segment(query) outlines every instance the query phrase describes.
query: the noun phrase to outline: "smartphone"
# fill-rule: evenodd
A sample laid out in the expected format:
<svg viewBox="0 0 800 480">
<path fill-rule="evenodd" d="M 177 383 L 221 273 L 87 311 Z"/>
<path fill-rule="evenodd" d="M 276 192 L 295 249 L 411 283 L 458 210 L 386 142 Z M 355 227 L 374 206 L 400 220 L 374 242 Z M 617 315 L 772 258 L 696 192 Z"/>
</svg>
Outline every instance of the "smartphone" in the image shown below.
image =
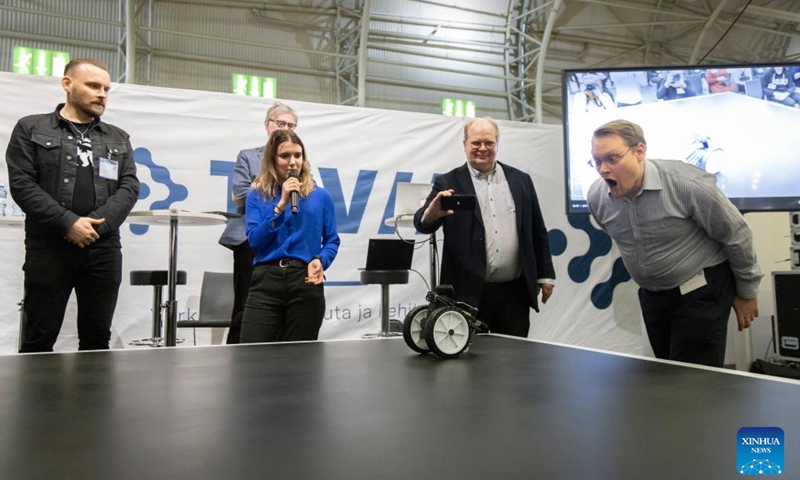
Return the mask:
<svg viewBox="0 0 800 480">
<path fill-rule="evenodd" d="M 474 210 L 476 206 L 476 196 L 467 194 L 453 194 L 453 195 L 441 198 L 441 205 L 442 209 L 446 210 L 465 211 Z"/>
</svg>

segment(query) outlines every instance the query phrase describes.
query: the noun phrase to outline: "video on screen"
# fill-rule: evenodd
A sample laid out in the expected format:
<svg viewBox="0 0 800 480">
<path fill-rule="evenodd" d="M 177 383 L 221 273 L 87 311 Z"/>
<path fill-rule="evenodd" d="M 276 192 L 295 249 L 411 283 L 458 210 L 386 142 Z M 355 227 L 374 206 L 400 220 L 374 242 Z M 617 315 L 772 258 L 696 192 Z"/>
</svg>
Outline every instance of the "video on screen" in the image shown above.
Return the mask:
<svg viewBox="0 0 800 480">
<path fill-rule="evenodd" d="M 639 124 L 644 129 L 648 158 L 684 161 L 715 175 L 719 186 L 741 211 L 785 211 L 800 210 L 800 75 L 800 64 L 747 65 L 635 68 L 607 70 L 564 70 L 563 77 L 565 153 L 566 159 L 567 213 L 589 213 L 585 198 L 589 187 L 600 176 L 591 165 L 591 139 L 593 131 L 607 121 L 622 118 Z"/>
</svg>

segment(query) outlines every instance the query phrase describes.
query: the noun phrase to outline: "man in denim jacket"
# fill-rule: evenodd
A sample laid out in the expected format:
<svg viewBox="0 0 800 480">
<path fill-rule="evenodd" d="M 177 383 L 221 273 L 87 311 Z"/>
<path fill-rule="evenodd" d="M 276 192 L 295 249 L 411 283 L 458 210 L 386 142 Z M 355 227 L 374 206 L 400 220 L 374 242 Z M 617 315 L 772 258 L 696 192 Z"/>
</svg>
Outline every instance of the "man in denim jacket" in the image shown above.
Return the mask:
<svg viewBox="0 0 800 480">
<path fill-rule="evenodd" d="M 101 120 L 110 88 L 110 75 L 103 63 L 89 59 L 75 59 L 66 66 L 62 86 L 67 95 L 65 104 L 59 104 L 54 112 L 28 116 L 19 120 L 12 133 L 6 154 L 11 194 L 26 215 L 25 299 L 24 304 L 25 320 L 24 339 L 19 352 L 41 352 L 52 351 L 60 331 L 69 296 L 74 288 L 78 304 L 77 321 L 80 350 L 109 349 L 110 328 L 121 281 L 122 259 L 119 228 L 137 201 L 139 186 L 128 133 Z"/>
</svg>

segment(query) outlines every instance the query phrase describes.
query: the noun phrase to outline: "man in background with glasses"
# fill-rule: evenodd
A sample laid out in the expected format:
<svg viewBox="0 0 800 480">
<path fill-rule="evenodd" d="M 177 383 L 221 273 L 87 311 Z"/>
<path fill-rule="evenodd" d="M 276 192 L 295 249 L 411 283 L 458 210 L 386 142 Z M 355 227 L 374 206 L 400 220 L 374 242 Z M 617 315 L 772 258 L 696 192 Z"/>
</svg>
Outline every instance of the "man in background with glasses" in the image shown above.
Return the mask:
<svg viewBox="0 0 800 480">
<path fill-rule="evenodd" d="M 748 327 L 758 314 L 757 291 L 762 275 L 755 255 L 752 233 L 741 214 L 716 185 L 716 177 L 692 165 L 679 161 L 646 159 L 646 142 L 641 127 L 627 120 L 614 120 L 595 129 L 592 140 L 592 163 L 601 177 L 590 187 L 587 197 L 590 212 L 597 222 L 616 242 L 626 268 L 640 288 L 638 294 L 648 337 L 656 357 L 719 367 L 724 363 L 728 320 L 732 306 L 735 311 L 740 331 Z"/>
<path fill-rule="evenodd" d="M 479 309 L 479 319 L 488 325 L 491 332 L 527 337 L 530 325 L 530 307 L 538 311 L 538 293 L 542 291 L 542 302 L 546 303 L 552 292 L 555 275 L 549 247 L 548 235 L 531 177 L 526 173 L 495 160 L 499 138 L 498 125 L 490 118 L 471 119 L 465 126 L 463 146 L 467 159 L 467 163 L 436 178 L 432 191 L 423 207 L 415 213 L 414 226 L 422 233 L 431 233 L 443 226 L 444 242 L 441 269 L 441 283 L 454 286 L 456 299 Z M 447 210 L 442 207 L 442 199 L 455 194 L 477 195 L 477 206 L 472 210 Z"/>
<path fill-rule="evenodd" d="M 253 181 L 260 171 L 266 140 L 262 146 L 240 151 L 237 157 L 231 182 L 232 197 L 237 206 L 237 211 L 242 217 L 230 219 L 218 243 L 233 250 L 234 264 L 233 270 L 234 284 L 234 304 L 231 315 L 231 325 L 227 340 L 228 345 L 239 343 L 242 316 L 249 291 L 253 268 L 253 252 L 247 239 L 244 214 L 245 200 L 250 190 Z M 298 122 L 296 112 L 289 106 L 277 101 L 267 111 L 264 125 L 268 138 L 274 131 L 283 129 L 294 130 Z"/>
</svg>

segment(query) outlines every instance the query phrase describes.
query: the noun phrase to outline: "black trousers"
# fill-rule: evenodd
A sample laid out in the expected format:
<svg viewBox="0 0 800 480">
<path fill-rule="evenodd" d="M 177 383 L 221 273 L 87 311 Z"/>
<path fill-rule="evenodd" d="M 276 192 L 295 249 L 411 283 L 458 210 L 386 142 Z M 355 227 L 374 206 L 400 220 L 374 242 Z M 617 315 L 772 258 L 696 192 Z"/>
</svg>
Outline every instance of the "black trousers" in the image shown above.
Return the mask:
<svg viewBox="0 0 800 480">
<path fill-rule="evenodd" d="M 500 283 L 488 283 L 484 285 L 479 306 L 478 318 L 489 326 L 491 332 L 527 338 L 530 325 L 530 306 L 524 277 L 522 276 L 510 282 Z"/>
<path fill-rule="evenodd" d="M 657 292 L 653 292 L 640 288 L 638 293 L 644 320 L 650 343 L 657 358 L 667 359 L 712 366 L 722 367 L 724 363 L 727 335 L 727 326 L 736 291 L 735 280 L 728 262 L 704 269 L 707 285 L 683 295 L 678 288 Z"/>
<path fill-rule="evenodd" d="M 60 332 L 69 298 L 74 288 L 77 299 L 77 324 L 80 350 L 100 350 L 109 348 L 111 325 L 121 281 L 122 257 L 120 248 L 80 248 L 69 245 L 64 248 L 26 250 L 24 269 L 25 273 L 25 289 L 24 310 L 26 318 L 23 342 L 19 352 L 51 352 Z"/>
<path fill-rule="evenodd" d="M 251 285 L 242 320 L 241 343 L 254 343 L 288 341 L 317 340 L 325 309 L 324 289 L 322 284 L 316 285 L 305 283 L 308 268 L 303 262 L 292 261 L 289 267 L 283 267 L 275 263 L 255 265 Z"/>
<path fill-rule="evenodd" d="M 231 314 L 231 326 L 228 333 L 226 344 L 238 344 L 240 341 L 240 336 L 243 314 L 249 291 L 253 272 L 253 264 L 254 254 L 248 240 L 239 245 L 232 248 L 234 260 L 233 269 L 234 302 Z"/>
</svg>

